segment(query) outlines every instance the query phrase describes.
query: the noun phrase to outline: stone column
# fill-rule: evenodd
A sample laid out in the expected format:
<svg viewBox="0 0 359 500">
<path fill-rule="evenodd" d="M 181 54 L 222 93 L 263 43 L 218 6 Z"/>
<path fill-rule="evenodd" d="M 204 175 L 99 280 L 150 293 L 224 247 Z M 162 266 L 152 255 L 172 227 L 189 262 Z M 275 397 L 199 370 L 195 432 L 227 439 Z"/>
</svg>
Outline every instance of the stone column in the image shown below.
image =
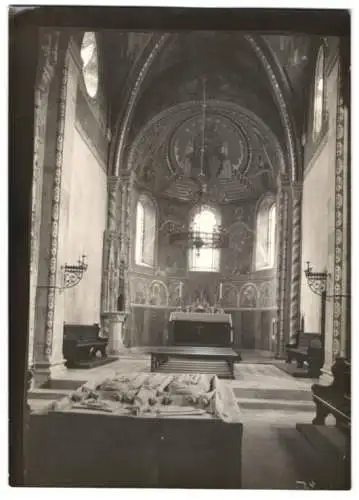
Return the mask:
<svg viewBox="0 0 359 500">
<path fill-rule="evenodd" d="M 108 177 L 107 183 L 108 197 L 108 214 L 107 229 L 112 231 L 116 229 L 117 223 L 117 194 L 119 183 L 120 182 L 118 177 L 110 176 L 112 177 Z"/>
<path fill-rule="evenodd" d="M 121 221 L 120 225 L 121 239 L 120 262 L 121 266 L 120 270 L 123 287 L 123 308 L 127 315 L 127 319 L 123 326 L 123 337 L 130 341 L 129 331 L 132 319 L 130 312 L 130 290 L 129 277 L 131 261 L 131 252 L 132 244 L 131 240 L 133 235 L 132 224 L 135 216 L 133 199 L 135 176 L 133 172 L 125 171 L 120 171 L 121 187 Z"/>
<path fill-rule="evenodd" d="M 341 75 L 339 72 L 338 81 L 338 92 L 336 116 L 336 153 L 335 176 L 335 249 L 334 253 L 335 259 L 334 271 L 333 325 L 332 362 L 337 356 L 346 354 L 346 337 L 349 333 L 350 323 L 346 321 L 347 314 L 346 309 L 348 302 L 348 286 L 346 273 L 344 271 L 345 268 L 344 249 L 348 255 L 348 250 L 345 246 L 346 236 L 345 232 L 350 231 L 350 227 L 344 226 L 344 219 L 348 219 L 347 207 L 345 202 L 348 195 L 348 191 L 349 187 L 346 182 L 346 178 L 348 170 L 348 153 L 345 134 L 346 116 L 343 100 Z"/>
<path fill-rule="evenodd" d="M 47 122 L 49 94 L 51 85 L 54 75 L 58 57 L 58 48 L 59 32 L 45 32 L 42 36 L 40 46 L 40 61 L 38 69 L 38 74 L 35 92 L 34 129 L 34 147 L 31 214 L 30 270 L 30 279 L 29 328 L 28 364 L 31 369 L 33 362 L 35 319 L 35 307 L 39 260 L 39 248 L 42 202 L 43 172 L 44 167 L 45 145 Z"/>
<path fill-rule="evenodd" d="M 294 340 L 297 332 L 300 328 L 300 297 L 301 275 L 301 229 L 302 207 L 302 184 L 292 184 L 291 195 L 292 226 L 291 235 L 291 278 L 290 301 L 290 316 L 289 331 L 290 339 Z"/>
<path fill-rule="evenodd" d="M 340 356 L 349 359 L 351 358 L 351 273 L 350 250 L 351 227 L 350 204 L 350 167 L 348 155 L 349 151 L 348 131 L 349 121 L 349 112 L 348 107 L 344 107 L 344 152 L 343 165 L 344 169 L 343 178 L 343 196 L 344 200 L 343 211 L 343 277 L 342 286 L 343 294 L 342 309 L 343 313 L 342 326 L 342 338 L 340 352 Z"/>
<path fill-rule="evenodd" d="M 62 263 L 63 264 L 66 233 L 62 227 L 68 204 L 68 193 L 63 182 L 63 165 L 71 166 L 72 152 L 72 141 L 75 118 L 78 70 L 69 50 L 67 49 L 62 73 L 60 73 L 58 81 L 58 88 L 54 87 L 51 91 L 52 106 L 49 121 L 51 125 L 47 132 L 43 182 L 40 238 L 39 263 L 35 307 L 34 377 L 35 385 L 40 385 L 64 370 L 64 361 L 62 352 L 63 342 L 64 299 Z"/>
<path fill-rule="evenodd" d="M 124 308 L 127 312 L 130 304 L 129 289 L 129 270 L 131 263 L 132 240 L 134 236 L 131 225 L 133 212 L 133 198 L 135 175 L 131 172 L 122 172 L 121 175 L 122 199 L 121 224 L 121 260 L 123 263 L 124 298 Z"/>
<path fill-rule="evenodd" d="M 276 271 L 276 299 L 277 309 L 276 313 L 277 317 L 277 335 L 275 339 L 275 352 L 276 358 L 280 356 L 279 342 L 280 340 L 280 330 L 279 325 L 281 324 L 282 312 L 282 258 L 284 235 L 283 219 L 284 215 L 284 196 L 281 179 L 279 174 L 277 181 L 278 191 L 277 189 L 276 206 L 276 240 L 277 244 Z"/>
<path fill-rule="evenodd" d="M 101 318 L 103 331 L 107 334 L 109 339 L 108 350 L 109 354 L 117 354 L 124 351 L 123 342 L 123 327 L 126 316 L 123 312 L 117 312 L 117 302 L 119 286 L 120 262 L 119 256 L 121 251 L 122 241 L 122 235 L 118 230 L 119 225 L 118 214 L 118 208 L 122 199 L 121 192 L 121 181 L 119 177 L 108 177 L 108 217 L 107 228 L 104 233 L 103 250 L 104 255 L 103 260 L 103 267 L 102 310 Z"/>
<path fill-rule="evenodd" d="M 103 270 L 102 293 L 102 313 L 112 311 L 116 309 L 116 304 L 118 288 L 118 282 L 117 257 L 120 250 L 121 236 L 117 229 L 118 224 L 117 217 L 118 195 L 120 181 L 118 177 L 109 177 L 107 186 L 108 188 L 108 217 L 107 228 L 104 232 L 103 241 Z"/>
<path fill-rule="evenodd" d="M 277 330 L 278 334 L 276 356 L 280 358 L 284 356 L 285 352 L 285 344 L 288 339 L 286 334 L 287 324 L 287 305 L 288 301 L 287 296 L 288 289 L 287 285 L 288 281 L 288 241 L 289 233 L 288 220 L 289 198 L 289 193 L 290 185 L 287 173 L 281 173 L 278 180 L 277 208 L 277 239 L 278 243 L 277 264 L 277 314 L 278 326 Z"/>
</svg>

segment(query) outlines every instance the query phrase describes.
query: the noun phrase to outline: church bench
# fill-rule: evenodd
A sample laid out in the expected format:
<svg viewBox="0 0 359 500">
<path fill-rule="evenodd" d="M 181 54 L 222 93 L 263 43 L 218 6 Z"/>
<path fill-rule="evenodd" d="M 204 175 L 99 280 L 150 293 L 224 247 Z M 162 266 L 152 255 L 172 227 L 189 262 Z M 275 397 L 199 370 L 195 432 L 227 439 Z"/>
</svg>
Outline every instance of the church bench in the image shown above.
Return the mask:
<svg viewBox="0 0 359 500">
<path fill-rule="evenodd" d="M 349 362 L 343 358 L 338 358 L 332 366 L 333 380 L 332 384 L 328 386 L 324 386 L 317 384 L 313 384 L 312 389 L 312 396 L 316 406 L 316 415 L 312 423 L 318 425 L 324 425 L 326 417 L 330 414 L 335 417 L 337 427 L 348 430 L 351 425 L 351 401 L 350 388 L 351 366 Z"/>
<path fill-rule="evenodd" d="M 305 362 L 309 364 L 308 372 L 314 378 L 320 376 L 320 371 L 322 364 L 322 343 L 320 334 L 299 331 L 295 343 L 289 343 L 286 345 L 287 363 L 291 363 L 292 360 L 296 360 L 298 368 L 302 368 Z"/>
<path fill-rule="evenodd" d="M 79 363 L 90 360 L 97 357 L 106 357 L 106 349 L 108 342 L 108 338 L 102 338 L 99 336 L 100 332 L 99 324 L 88 325 L 74 324 L 68 324 L 64 323 L 63 350 L 63 354 L 68 366 L 73 366 Z"/>
</svg>

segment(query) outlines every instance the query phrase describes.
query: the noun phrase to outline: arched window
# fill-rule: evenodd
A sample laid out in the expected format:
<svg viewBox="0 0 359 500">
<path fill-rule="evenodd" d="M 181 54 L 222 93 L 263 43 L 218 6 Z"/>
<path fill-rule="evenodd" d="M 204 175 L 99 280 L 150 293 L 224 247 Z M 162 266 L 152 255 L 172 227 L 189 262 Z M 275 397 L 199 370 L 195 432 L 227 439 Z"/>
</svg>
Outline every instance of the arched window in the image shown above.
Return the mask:
<svg viewBox="0 0 359 500">
<path fill-rule="evenodd" d="M 314 91 L 313 114 L 313 138 L 316 138 L 320 133 L 322 128 L 324 108 L 324 50 L 323 46 L 321 46 L 318 53 L 316 65 L 315 76 Z"/>
<path fill-rule="evenodd" d="M 210 208 L 201 206 L 199 210 L 195 212 L 190 223 L 190 231 L 192 232 L 194 241 L 210 241 L 218 228 L 220 223 L 220 218 L 217 212 Z M 194 248 L 190 248 L 188 254 L 190 271 L 213 272 L 218 272 L 220 267 L 220 249 L 218 248 L 204 247 L 198 246 Z"/>
<path fill-rule="evenodd" d="M 83 37 L 80 51 L 83 64 L 83 68 L 82 69 L 85 86 L 88 94 L 91 98 L 95 98 L 98 90 L 98 55 L 97 50 L 96 37 L 93 32 L 86 32 Z"/>
<path fill-rule="evenodd" d="M 152 200 L 145 196 L 141 196 L 137 204 L 136 225 L 135 259 L 136 264 L 153 267 L 154 263 L 155 244 L 156 228 L 156 211 Z"/>
<path fill-rule="evenodd" d="M 274 268 L 275 260 L 275 242 L 276 220 L 276 207 L 273 198 L 265 198 L 261 203 L 257 212 L 256 235 L 256 248 L 255 269 L 257 270 Z"/>
</svg>

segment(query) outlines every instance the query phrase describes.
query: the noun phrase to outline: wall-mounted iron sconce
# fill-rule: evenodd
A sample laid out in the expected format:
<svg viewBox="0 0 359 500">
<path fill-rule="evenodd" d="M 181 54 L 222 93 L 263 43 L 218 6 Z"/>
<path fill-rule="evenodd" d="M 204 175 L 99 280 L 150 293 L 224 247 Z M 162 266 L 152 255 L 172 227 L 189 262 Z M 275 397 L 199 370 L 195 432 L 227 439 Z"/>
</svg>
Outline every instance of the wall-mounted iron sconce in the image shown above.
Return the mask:
<svg viewBox="0 0 359 500">
<path fill-rule="evenodd" d="M 304 271 L 305 275 L 307 279 L 308 285 L 312 292 L 320 296 L 321 298 L 320 328 L 322 346 L 325 346 L 325 337 L 326 315 L 327 286 L 327 280 L 329 273 L 325 271 L 323 272 L 313 272 L 309 261 L 307 261 L 307 267 Z M 324 362 L 324 348 L 321 352 L 322 360 L 322 365 Z"/>
<path fill-rule="evenodd" d="M 78 260 L 78 265 L 68 265 L 66 263 L 63 267 L 64 273 L 64 281 L 63 288 L 72 288 L 76 286 L 81 280 L 85 271 L 87 270 L 88 266 L 86 259 L 86 255 L 82 255 L 82 258 Z"/>
<path fill-rule="evenodd" d="M 308 284 L 309 288 L 317 295 L 321 295 L 326 292 L 327 288 L 327 278 L 329 274 L 326 271 L 322 272 L 313 272 L 309 261 L 307 261 L 307 267 L 304 271 Z"/>
</svg>

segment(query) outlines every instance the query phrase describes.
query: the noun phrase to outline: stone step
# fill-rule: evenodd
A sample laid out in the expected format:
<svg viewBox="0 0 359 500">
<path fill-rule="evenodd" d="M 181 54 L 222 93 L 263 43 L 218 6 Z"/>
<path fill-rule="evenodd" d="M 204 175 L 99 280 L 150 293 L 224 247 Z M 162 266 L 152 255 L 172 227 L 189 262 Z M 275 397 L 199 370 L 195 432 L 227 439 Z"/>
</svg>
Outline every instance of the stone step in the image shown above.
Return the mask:
<svg viewBox="0 0 359 500">
<path fill-rule="evenodd" d="M 268 409 L 272 410 L 277 409 L 281 411 L 287 411 L 291 412 L 296 411 L 308 411 L 314 414 L 315 410 L 315 406 L 312 402 L 306 401 L 302 401 L 298 400 L 294 402 L 280 399 L 240 398 L 236 397 L 236 400 L 240 408 L 251 409 L 255 410 Z"/>
<path fill-rule="evenodd" d="M 86 383 L 87 379 L 80 380 L 76 380 L 71 378 L 72 379 L 53 379 L 45 383 L 41 388 L 41 389 L 52 390 L 75 390 L 82 385 Z"/>
<path fill-rule="evenodd" d="M 169 361 L 159 366 L 156 370 L 157 372 L 166 373 L 201 373 L 213 375 L 216 375 L 220 378 L 231 378 L 231 373 L 226 362 L 224 361 L 203 361 L 175 359 L 170 359 Z"/>
<path fill-rule="evenodd" d="M 72 389 L 59 389 L 59 388 L 55 390 L 49 389 L 36 388 L 36 389 L 31 390 L 28 394 L 28 399 L 31 400 L 40 400 L 38 399 L 46 400 L 50 400 L 59 399 L 67 395 L 71 392 L 72 392 Z"/>
<path fill-rule="evenodd" d="M 234 387 L 233 390 L 234 393 L 237 398 L 258 399 L 271 399 L 289 401 L 295 402 L 300 401 L 312 402 L 312 394 L 310 390 L 286 389 L 278 387 L 266 388 L 260 387 L 256 388 L 244 387 Z"/>
</svg>

